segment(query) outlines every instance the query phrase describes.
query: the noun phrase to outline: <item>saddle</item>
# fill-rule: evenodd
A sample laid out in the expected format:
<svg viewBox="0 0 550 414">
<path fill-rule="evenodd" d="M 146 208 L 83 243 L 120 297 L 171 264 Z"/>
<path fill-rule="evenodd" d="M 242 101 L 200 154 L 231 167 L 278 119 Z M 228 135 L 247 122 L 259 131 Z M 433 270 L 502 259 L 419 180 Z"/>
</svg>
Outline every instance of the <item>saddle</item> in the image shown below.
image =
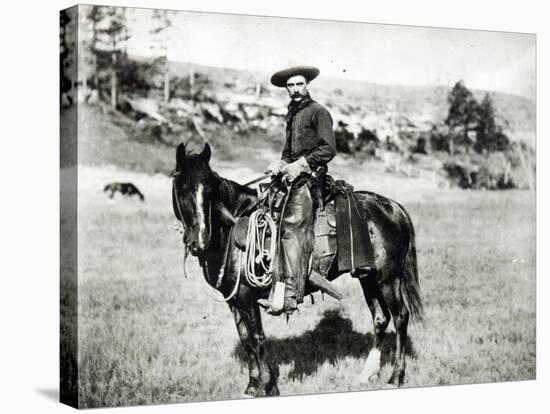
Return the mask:
<svg viewBox="0 0 550 414">
<path fill-rule="evenodd" d="M 335 259 L 338 258 L 338 271 L 344 272 L 366 266 L 374 267 L 374 260 L 367 222 L 367 214 L 357 199 L 352 186 L 342 180 L 333 181 L 331 176 L 327 176 L 328 180 L 317 195 L 319 199 L 319 207 L 316 212 L 316 218 L 314 227 L 315 239 L 314 244 L 312 268 L 326 279 Z M 249 221 L 248 217 L 240 217 L 235 224 L 232 234 L 233 243 L 240 249 L 244 251 L 246 247 L 246 239 Z M 272 218 L 277 222 L 281 215 L 284 202 L 284 192 L 275 191 L 269 194 L 268 199 L 264 204 L 268 207 Z"/>
</svg>

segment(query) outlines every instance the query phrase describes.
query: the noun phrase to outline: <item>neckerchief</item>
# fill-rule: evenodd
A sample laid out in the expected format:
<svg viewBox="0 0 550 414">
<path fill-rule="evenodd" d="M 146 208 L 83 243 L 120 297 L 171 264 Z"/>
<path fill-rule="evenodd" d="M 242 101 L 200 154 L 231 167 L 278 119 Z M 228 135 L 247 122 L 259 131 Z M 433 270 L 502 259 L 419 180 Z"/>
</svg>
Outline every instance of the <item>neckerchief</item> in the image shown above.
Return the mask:
<svg viewBox="0 0 550 414">
<path fill-rule="evenodd" d="M 293 100 L 291 100 L 288 106 L 287 119 L 287 123 L 286 127 L 287 137 L 291 138 L 292 134 L 292 126 L 293 120 L 296 114 L 301 110 L 306 107 L 315 102 L 316 101 L 312 100 L 308 92 L 301 101 L 297 102 Z"/>
</svg>

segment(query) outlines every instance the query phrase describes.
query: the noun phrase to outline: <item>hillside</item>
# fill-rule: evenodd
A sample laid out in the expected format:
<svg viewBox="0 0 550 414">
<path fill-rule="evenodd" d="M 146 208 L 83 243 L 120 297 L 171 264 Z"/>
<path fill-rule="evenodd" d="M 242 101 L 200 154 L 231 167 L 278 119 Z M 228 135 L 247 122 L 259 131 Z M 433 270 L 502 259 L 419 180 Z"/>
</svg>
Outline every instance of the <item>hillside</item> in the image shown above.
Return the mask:
<svg viewBox="0 0 550 414">
<path fill-rule="evenodd" d="M 79 123 L 78 136 L 78 164 L 90 166 L 114 166 L 124 170 L 169 175 L 175 164 L 175 146 L 180 142 L 186 142 L 190 150 L 201 151 L 205 141 L 191 128 L 185 128 L 176 132 L 172 131 L 159 139 L 152 135 L 148 125 L 131 120 L 125 115 L 102 106 L 88 105 L 84 104 L 79 107 L 78 114 Z M 231 163 L 245 163 L 249 167 L 262 172 L 268 161 L 278 156 L 276 153 L 283 141 L 269 136 L 263 131 L 240 131 L 226 130 L 218 125 L 215 126 L 217 133 L 207 126 L 208 141 L 213 148 L 217 161 Z M 61 160 L 66 160 L 71 153 L 62 146 Z M 73 109 L 64 109 L 61 117 L 67 116 L 66 112 Z"/>
<path fill-rule="evenodd" d="M 374 117 L 387 117 L 396 114 L 402 114 L 415 120 L 419 125 L 441 122 L 446 116 L 448 110 L 447 95 L 452 85 L 445 86 L 426 86 L 382 85 L 360 81 L 331 78 L 320 76 L 310 87 L 312 96 L 319 102 L 337 107 L 349 106 L 354 115 L 361 115 L 364 120 Z M 171 62 L 171 71 L 175 76 L 187 77 L 190 70 L 207 75 L 218 94 L 228 88 L 253 91 L 257 84 L 261 85 L 263 98 L 275 99 L 283 108 L 287 103 L 287 96 L 285 91 L 274 87 L 269 83 L 270 73 L 248 71 L 246 72 L 234 69 L 220 68 L 181 62 Z M 519 139 L 534 143 L 535 139 L 536 111 L 535 102 L 524 97 L 497 92 L 478 90 L 472 90 L 478 101 L 488 92 L 495 103 L 500 119 L 508 121 L 505 131 L 513 140 Z M 334 116 L 336 122 L 340 120 L 339 117 L 348 119 L 341 112 Z M 362 122 L 358 119 L 366 128 L 373 127 L 367 122 Z"/>
<path fill-rule="evenodd" d="M 211 67 L 182 63 L 172 63 L 170 69 L 170 101 L 163 103 L 163 77 L 152 74 L 145 61 L 140 61 L 144 74 L 139 75 L 140 66 L 133 76 L 141 76 L 141 89 L 127 85 L 119 95 L 116 111 L 107 106 L 108 95 L 103 90 L 103 97 L 79 94 L 79 163 L 87 165 L 113 165 L 128 170 L 168 174 L 173 167 L 174 147 L 181 142 L 186 142 L 191 150 L 201 150 L 206 140 L 211 144 L 219 161 L 244 165 L 261 172 L 269 161 L 279 156 L 284 143 L 286 107 L 289 101 L 285 91 L 268 84 L 269 74 Z M 376 173 L 416 178 L 423 177 L 438 186 L 458 186 L 464 188 L 533 188 L 535 104 L 524 98 L 503 94 L 492 94 L 496 120 L 513 144 L 495 153 L 478 153 L 464 146 L 454 153 L 436 147 L 440 139 L 446 139 L 444 120 L 448 111 L 447 89 L 442 87 L 417 87 L 375 84 L 319 77 L 310 87 L 312 97 L 328 107 L 334 120 L 338 151 L 350 156 L 339 158 L 362 165 L 367 165 Z M 473 90 L 474 97 L 480 100 L 486 92 Z"/>
</svg>

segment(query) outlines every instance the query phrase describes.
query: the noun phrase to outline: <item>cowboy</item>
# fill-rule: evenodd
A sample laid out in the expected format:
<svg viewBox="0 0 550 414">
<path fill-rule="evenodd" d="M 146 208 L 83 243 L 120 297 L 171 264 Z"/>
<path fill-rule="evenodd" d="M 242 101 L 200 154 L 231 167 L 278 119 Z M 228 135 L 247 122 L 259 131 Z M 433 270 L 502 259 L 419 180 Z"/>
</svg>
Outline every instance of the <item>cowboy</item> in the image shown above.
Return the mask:
<svg viewBox="0 0 550 414">
<path fill-rule="evenodd" d="M 274 290 L 269 300 L 261 299 L 257 302 L 271 313 L 276 314 L 283 312 L 292 313 L 302 301 L 314 242 L 314 225 L 316 205 L 315 188 L 316 183 L 312 176 L 321 171 L 326 172 L 327 164 L 336 155 L 336 149 L 332 118 L 327 109 L 309 97 L 308 84 L 320 74 L 319 69 L 309 66 L 300 66 L 279 71 L 272 76 L 271 83 L 275 86 L 286 89 L 291 100 L 288 106 L 286 130 L 286 139 L 281 159 L 269 164 L 268 169 L 275 175 L 282 174 L 284 180 L 292 184 L 289 196 L 281 220 L 280 251 L 277 257 L 282 271 L 281 279 L 284 283 L 284 300 L 282 310 L 272 299 L 279 296 Z"/>
</svg>

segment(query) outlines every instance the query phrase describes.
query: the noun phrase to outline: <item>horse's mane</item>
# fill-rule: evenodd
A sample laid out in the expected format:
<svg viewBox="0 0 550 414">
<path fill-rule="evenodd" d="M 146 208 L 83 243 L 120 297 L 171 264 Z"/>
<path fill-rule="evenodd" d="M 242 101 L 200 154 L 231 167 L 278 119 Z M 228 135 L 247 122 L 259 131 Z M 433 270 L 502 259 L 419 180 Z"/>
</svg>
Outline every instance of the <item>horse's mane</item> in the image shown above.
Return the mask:
<svg viewBox="0 0 550 414">
<path fill-rule="evenodd" d="M 222 177 L 207 164 L 208 172 L 212 175 L 213 181 L 217 184 L 219 200 L 229 208 L 233 209 L 239 206 L 243 206 L 256 199 L 257 195 L 257 191 L 233 181 Z M 200 158 L 201 154 L 195 153 L 186 148 L 187 143 L 183 143 L 183 148 L 182 161 L 185 160 L 185 164 L 191 163 L 192 167 Z"/>
<path fill-rule="evenodd" d="M 239 203 L 239 201 L 243 202 L 247 199 L 251 200 L 257 198 L 257 192 L 254 188 L 247 187 L 228 179 L 222 177 L 214 171 L 211 171 L 214 178 L 219 184 L 219 192 L 220 200 L 229 207 L 232 208 L 236 207 Z"/>
</svg>

